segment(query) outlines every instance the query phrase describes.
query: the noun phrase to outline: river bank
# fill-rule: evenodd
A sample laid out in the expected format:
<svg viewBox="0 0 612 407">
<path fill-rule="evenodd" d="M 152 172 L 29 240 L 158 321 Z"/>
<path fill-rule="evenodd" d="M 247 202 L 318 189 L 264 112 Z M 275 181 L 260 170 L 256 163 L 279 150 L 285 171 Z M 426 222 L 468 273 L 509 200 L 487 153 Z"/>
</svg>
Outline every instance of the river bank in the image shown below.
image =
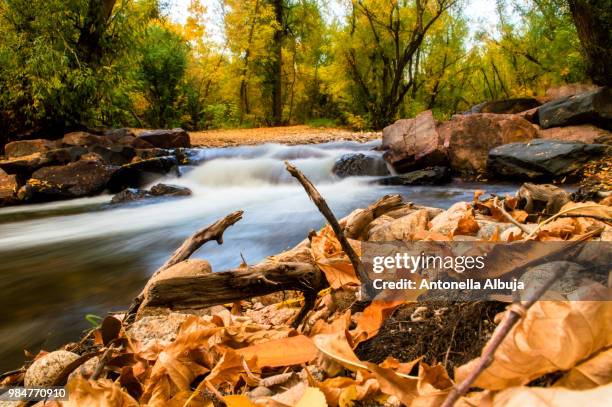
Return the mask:
<svg viewBox="0 0 612 407">
<path fill-rule="evenodd" d="M 221 147 L 254 145 L 268 143 L 284 144 L 288 145 L 325 143 L 335 141 L 350 141 L 365 142 L 374 140 L 381 137 L 381 132 L 357 132 L 339 128 L 320 128 L 303 125 L 297 125 L 293 126 L 284 126 L 265 128 L 214 130 L 195 132 L 189 132 L 192 145 L 196 147 Z"/>
<path fill-rule="evenodd" d="M 603 243 L 612 240 L 610 199 L 582 204 L 569 201 L 570 195 L 555 187 L 524 186 L 512 196 L 487 185 L 488 192 L 466 190 L 462 200 L 446 209 L 414 204 L 397 195 L 388 195 L 341 218 L 338 232 L 322 226 L 321 215 L 316 211 L 319 226 L 307 238 L 303 220 L 308 208 L 292 204 L 290 212 L 269 230 L 257 229 L 251 244 L 267 236 L 276 241 L 291 226 L 290 219 L 300 222 L 298 244 L 290 244 L 260 262 L 233 247 L 234 232 L 243 228 L 249 208 L 221 228 L 212 226 L 201 231 L 216 230 L 206 239 L 224 241 L 223 246 L 208 245 L 196 256 L 211 260 L 220 252 L 233 257 L 234 278 L 276 292 L 275 273 L 258 275 L 263 269 L 310 270 L 321 275 L 301 289 L 318 293 L 302 324 L 294 324 L 304 300 L 292 292 L 252 298 L 248 293 L 230 305 L 223 301 L 202 310 L 193 310 L 188 306 L 217 293 L 205 281 L 217 279 L 208 260 L 190 259 L 161 270 L 144 290 L 144 300 L 133 324 L 126 319 L 125 311 L 110 313 L 98 328 L 90 331 L 81 341 L 65 344 L 60 351 L 38 354 L 32 365 L 4 378 L 5 383 L 36 385 L 66 382 L 72 403 L 111 402 L 126 405 L 215 405 L 219 403 L 249 405 L 340 405 L 344 399 L 357 402 L 373 400 L 392 407 L 414 402 L 438 407 L 475 368 L 480 351 L 491 338 L 509 333 L 493 327 L 515 311 L 497 300 L 486 303 L 433 303 L 426 300 L 427 291 L 405 292 L 390 298 L 384 296 L 375 301 L 359 301 L 356 290 L 359 279 L 335 233 L 345 233 L 354 248 L 366 242 L 388 242 L 392 240 L 502 243 L 528 240 L 564 243 L 589 239 Z M 548 397 L 552 384 L 570 381 L 558 368 L 560 361 L 573 366 L 585 358 L 597 366 L 607 363 L 598 359 L 597 351 L 606 344 L 611 301 L 567 301 L 539 301 L 525 313 L 515 333 L 515 341 L 500 349 L 501 359 L 479 373 L 482 378 L 475 385 L 494 391 L 470 393 L 463 402 L 497 404 L 509 397 Z M 346 189 L 319 179 L 318 186 L 338 215 L 345 212 L 332 202 L 346 195 Z M 584 259 L 567 244 L 564 251 L 573 262 L 594 261 L 609 266 L 609 248 L 595 249 L 599 257 L 593 258 L 588 250 Z M 585 338 L 567 343 L 563 336 L 551 338 L 547 332 L 565 332 L 570 339 L 585 329 L 575 318 L 587 320 L 595 347 L 581 346 Z M 163 290 L 177 288 L 184 279 L 199 297 L 163 297 Z M 490 270 L 512 272 L 512 261 L 502 256 Z M 555 213 L 544 222 L 533 222 L 543 203 Z M 521 282 L 540 284 L 542 275 L 528 268 Z M 601 385 L 580 396 L 598 400 L 608 387 Z M 541 246 L 535 254 L 548 262 L 554 244 Z M 599 279 L 590 282 L 592 289 L 605 289 Z M 546 336 L 546 358 L 537 359 Z M 292 190 L 291 196 L 307 198 L 301 189 Z M 277 220 L 287 200 L 271 214 Z M 541 381 L 531 387 L 520 386 L 541 377 Z M 518 249 L 519 259 L 526 260 L 524 249 Z M 567 346 L 575 350 L 568 361 Z M 446 203 L 453 188 L 447 186 Z M 165 307 L 185 309 L 176 313 Z M 188 258 L 197 245 L 183 255 Z M 533 361 L 528 364 L 520 362 L 528 357 Z M 499 312 L 505 312 L 505 318 L 494 315 Z M 227 270 L 213 265 L 214 271 Z M 416 187 L 403 187 L 408 193 Z"/>
</svg>

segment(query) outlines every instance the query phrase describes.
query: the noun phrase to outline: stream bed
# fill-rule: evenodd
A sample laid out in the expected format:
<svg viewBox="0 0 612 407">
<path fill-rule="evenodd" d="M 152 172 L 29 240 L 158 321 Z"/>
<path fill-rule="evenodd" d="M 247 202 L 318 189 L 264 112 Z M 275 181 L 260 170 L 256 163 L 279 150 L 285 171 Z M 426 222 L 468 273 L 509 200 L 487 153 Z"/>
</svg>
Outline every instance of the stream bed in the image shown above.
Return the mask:
<svg viewBox="0 0 612 407">
<path fill-rule="evenodd" d="M 344 216 L 354 209 L 367 206 L 385 194 L 397 193 L 418 204 L 446 208 L 458 201 L 472 199 L 474 189 L 483 189 L 500 194 L 514 192 L 518 185 L 465 183 L 457 181 L 445 186 L 385 186 L 374 184 L 374 177 L 353 177 L 338 179 L 331 171 L 335 161 L 344 154 L 358 152 L 380 157 L 380 153 L 372 150 L 380 141 L 370 143 L 342 142 L 290 146 L 271 144 L 255 146 L 193 150 L 198 166 L 182 167 L 182 177 L 168 176 L 156 181 L 190 187 L 194 196 L 181 199 L 158 199 L 124 205 L 110 205 L 111 195 L 0 209 L 0 372 L 20 367 L 24 360 L 23 349 L 36 354 L 40 349 L 51 350 L 67 342 L 78 340 L 83 330 L 92 327 L 85 317 L 88 313 L 104 317 L 107 312 L 125 310 L 131 300 L 141 289 L 150 275 L 184 239 L 200 228 L 236 210 L 245 210 L 243 220 L 225 231 L 223 247 L 211 241 L 192 256 L 210 260 L 214 271 L 238 267 L 242 254 L 249 264 L 254 264 L 266 257 L 290 248 L 305 238 L 309 230 L 323 227 L 324 220 L 298 183 L 284 169 L 284 160 L 289 160 L 311 178 L 338 217 Z"/>
</svg>

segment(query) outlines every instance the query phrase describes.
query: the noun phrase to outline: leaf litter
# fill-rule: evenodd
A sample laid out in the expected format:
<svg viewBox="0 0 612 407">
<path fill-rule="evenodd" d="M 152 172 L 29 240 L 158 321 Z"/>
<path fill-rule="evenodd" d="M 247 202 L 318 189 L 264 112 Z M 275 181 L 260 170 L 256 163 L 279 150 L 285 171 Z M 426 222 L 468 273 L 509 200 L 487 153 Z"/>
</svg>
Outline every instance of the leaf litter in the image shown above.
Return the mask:
<svg viewBox="0 0 612 407">
<path fill-rule="evenodd" d="M 181 316 L 178 330 L 162 340 L 139 341 L 121 315 L 109 316 L 79 343 L 65 345 L 62 350 L 74 353 L 82 365 L 94 356 L 94 369 L 79 369 L 73 362 L 53 380 L 68 387 L 69 401 L 50 401 L 39 405 L 66 406 L 88 405 L 105 406 L 341 406 L 380 405 L 441 406 L 451 390 L 470 373 L 496 327 L 508 312 L 507 303 L 498 301 L 422 302 L 418 295 L 429 295 L 421 291 L 411 298 L 389 301 L 383 296 L 370 303 L 359 302 L 356 292 L 360 281 L 329 225 L 293 250 L 269 259 L 309 258 L 324 274 L 330 287 L 320 292 L 313 308 L 296 330 L 290 325 L 303 301 L 296 292 L 280 297 L 276 294 L 214 308 L 211 316 L 198 312 Z M 602 405 L 602 400 L 612 400 L 612 328 L 612 302 L 566 301 L 537 301 L 509 333 L 495 353 L 492 363 L 480 374 L 469 393 L 460 398 L 456 405 L 539 406 Z M 515 224 L 513 232 L 504 234 L 497 231 L 486 241 L 599 239 L 610 240 L 612 207 L 594 202 L 566 204 L 560 211 L 536 222 L 515 197 L 505 197 L 500 211 L 497 196 L 482 200 L 485 191 L 476 191 L 473 201 L 454 205 L 428 220 L 402 223 L 412 229 L 400 231 L 405 238 L 417 240 L 458 240 L 463 236 L 478 236 L 482 219 Z M 392 227 L 391 235 L 398 233 L 396 218 L 379 212 L 364 224 L 350 225 L 351 214 L 341 222 L 344 227 L 360 230 L 351 242 L 355 249 L 376 229 L 376 236 L 385 236 L 385 227 Z M 22 385 L 25 368 L 2 376 L 2 385 Z M 403 202 L 401 217 L 425 208 Z M 559 378 L 541 387 L 532 385 L 552 374 Z M 40 352 L 35 361 L 55 353 Z M 155 331 L 154 322 L 146 328 Z"/>
</svg>

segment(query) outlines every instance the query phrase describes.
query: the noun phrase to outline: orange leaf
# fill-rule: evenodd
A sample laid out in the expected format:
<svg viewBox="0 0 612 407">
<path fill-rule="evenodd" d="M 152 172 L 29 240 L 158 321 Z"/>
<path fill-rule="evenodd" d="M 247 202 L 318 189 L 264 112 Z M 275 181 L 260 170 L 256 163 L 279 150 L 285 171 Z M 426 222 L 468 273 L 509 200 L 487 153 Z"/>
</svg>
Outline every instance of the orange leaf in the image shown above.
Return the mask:
<svg viewBox="0 0 612 407">
<path fill-rule="evenodd" d="M 267 367 L 278 367 L 283 366 L 296 365 L 309 362 L 316 358 L 317 354 L 317 350 L 311 339 L 303 335 L 300 335 L 261 343 L 237 350 L 237 354 L 242 356 L 246 359 L 250 359 L 257 356 L 257 364 L 260 368 Z"/>
</svg>

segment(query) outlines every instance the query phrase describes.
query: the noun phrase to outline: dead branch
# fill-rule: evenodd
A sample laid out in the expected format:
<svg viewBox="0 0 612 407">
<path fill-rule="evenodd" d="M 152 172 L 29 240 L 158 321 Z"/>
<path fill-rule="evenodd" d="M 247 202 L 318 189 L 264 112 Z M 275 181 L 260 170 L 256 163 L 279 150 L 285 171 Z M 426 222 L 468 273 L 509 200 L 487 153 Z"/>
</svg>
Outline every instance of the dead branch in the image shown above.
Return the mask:
<svg viewBox="0 0 612 407">
<path fill-rule="evenodd" d="M 365 293 L 368 297 L 373 298 L 373 289 L 368 276 L 359 257 L 349 243 L 338 221 L 322 196 L 308 178 L 297 168 L 287 161 L 285 161 L 286 168 L 289 173 L 298 180 L 305 190 L 308 195 L 326 219 L 332 228 L 343 250 L 346 254 L 351 262 L 362 284 L 366 291 Z"/>
<path fill-rule="evenodd" d="M 199 309 L 287 290 L 294 290 L 303 292 L 305 297 L 305 305 L 292 325 L 297 326 L 314 303 L 317 293 L 327 286 L 327 282 L 320 270 L 315 266 L 306 263 L 274 262 L 268 262 L 242 269 L 226 271 L 197 276 L 169 278 L 153 282 L 146 292 L 141 308 L 149 306 L 164 307 L 175 309 Z"/>
<path fill-rule="evenodd" d="M 196 250 L 209 241 L 215 240 L 220 246 L 223 242 L 223 234 L 226 229 L 242 219 L 243 211 L 237 211 L 232 213 L 212 224 L 198 231 L 184 242 L 158 270 L 154 273 L 152 277 L 164 270 L 176 264 L 189 258 Z"/>
<path fill-rule="evenodd" d="M 383 215 L 404 205 L 402 197 L 399 195 L 386 195 L 366 208 L 358 210 L 346 217 L 346 223 L 344 228 L 344 232 L 347 238 L 358 239 L 362 238 L 368 225 L 375 219 Z"/>
<path fill-rule="evenodd" d="M 552 275 L 539 286 L 537 290 L 534 290 L 524 302 L 516 302 L 511 305 L 508 310 L 503 321 L 497 327 L 484 349 L 477 365 L 463 382 L 453 388 L 442 405 L 442 407 L 452 407 L 469 389 L 482 372 L 493 362 L 495 352 L 517 322 L 524 317 L 531 306 L 551 287 L 554 282 L 564 274 L 568 267 L 566 264 L 565 266 L 557 268 Z"/>
<path fill-rule="evenodd" d="M 519 228 L 524 233 L 527 235 L 530 233 L 530 230 L 525 227 L 526 226 L 522 224 L 515 219 L 505 210 L 503 201 L 500 205 L 499 200 L 499 198 L 496 196 L 494 199 L 493 205 L 498 209 L 499 209 L 503 216 L 510 222 Z"/>
<path fill-rule="evenodd" d="M 209 241 L 216 240 L 219 245 L 223 243 L 223 234 L 226 229 L 242 219 L 243 211 L 236 211 L 208 226 L 198 231 L 186 240 L 184 242 L 158 270 L 153 273 L 149 280 L 150 281 L 162 271 L 176 264 L 189 258 L 196 250 Z M 144 290 L 133 300 L 126 314 L 124 321 L 129 323 L 133 321 L 144 299 Z"/>
</svg>

